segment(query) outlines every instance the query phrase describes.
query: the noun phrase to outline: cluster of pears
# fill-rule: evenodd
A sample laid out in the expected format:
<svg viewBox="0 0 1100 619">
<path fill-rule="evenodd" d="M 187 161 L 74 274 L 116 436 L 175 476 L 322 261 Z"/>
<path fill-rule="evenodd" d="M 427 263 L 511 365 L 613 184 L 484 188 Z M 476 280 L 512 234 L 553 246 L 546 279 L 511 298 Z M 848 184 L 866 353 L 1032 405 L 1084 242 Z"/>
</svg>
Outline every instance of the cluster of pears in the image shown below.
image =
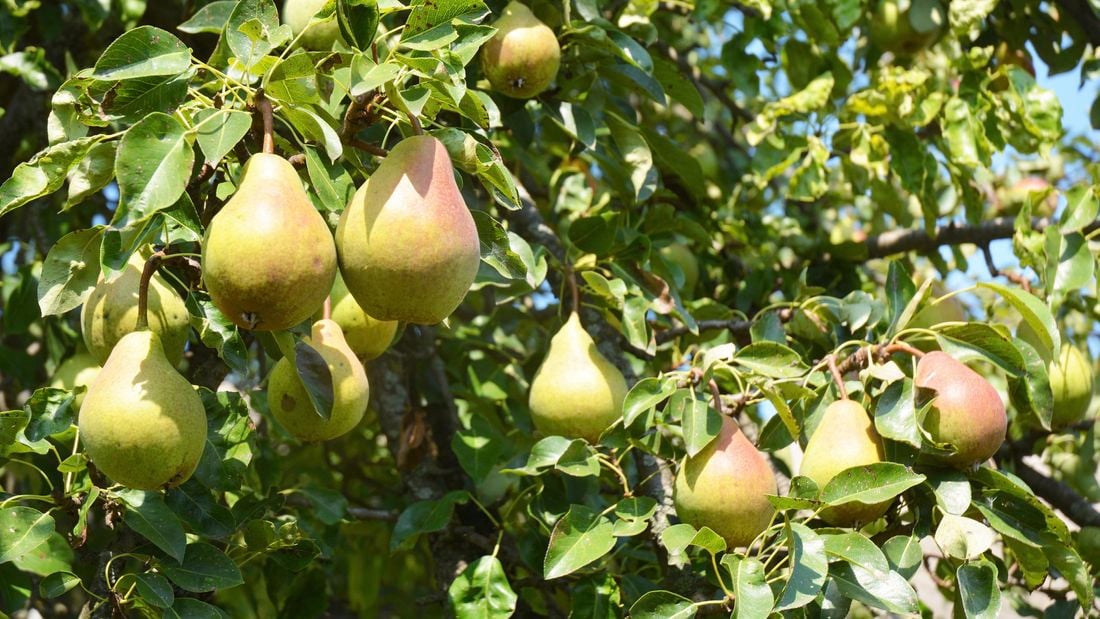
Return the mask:
<svg viewBox="0 0 1100 619">
<path fill-rule="evenodd" d="M 187 481 L 197 466 L 206 441 L 206 419 L 202 402 L 192 386 L 176 371 L 189 335 L 189 316 L 182 298 L 158 275 L 154 275 L 147 286 L 147 316 L 138 316 L 138 298 L 145 251 L 135 251 L 121 271 L 110 277 L 103 273 L 83 306 L 81 318 L 83 337 L 89 352 L 76 354 L 58 367 L 53 384 L 67 389 L 85 385 L 88 391 L 74 401 L 79 413 L 80 438 L 91 461 L 109 478 L 128 487 L 149 490 L 174 486 Z"/>
<path fill-rule="evenodd" d="M 484 46 L 481 53 L 481 62 L 484 73 L 494 89 L 510 97 L 522 99 L 532 98 L 546 90 L 555 79 L 560 66 L 561 49 L 553 30 L 535 16 L 528 7 L 518 1 L 512 1 L 505 8 L 502 15 L 493 25 L 498 31 Z"/>
</svg>

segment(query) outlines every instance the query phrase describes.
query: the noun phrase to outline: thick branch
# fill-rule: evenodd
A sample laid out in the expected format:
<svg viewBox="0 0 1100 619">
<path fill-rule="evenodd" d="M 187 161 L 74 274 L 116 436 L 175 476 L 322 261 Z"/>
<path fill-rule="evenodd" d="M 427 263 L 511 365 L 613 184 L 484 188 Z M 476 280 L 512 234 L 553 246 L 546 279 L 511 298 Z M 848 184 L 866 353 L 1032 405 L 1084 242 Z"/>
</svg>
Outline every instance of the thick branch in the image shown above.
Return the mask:
<svg viewBox="0 0 1100 619">
<path fill-rule="evenodd" d="M 1014 471 L 1034 492 L 1064 514 L 1068 518 L 1080 526 L 1100 527 L 1100 513 L 1084 498 L 1077 493 L 1070 487 L 1062 482 L 1046 476 L 1032 468 L 1023 461 L 1020 454 L 1013 452 L 1014 464 Z"/>
<path fill-rule="evenodd" d="M 867 239 L 867 258 L 881 258 L 896 254 L 911 252 L 926 253 L 933 251 L 942 246 L 950 246 L 966 244 L 986 245 L 994 240 L 1011 238 L 1015 231 L 1015 218 L 1003 217 L 994 219 L 975 225 L 958 224 L 953 222 L 944 226 L 940 226 L 931 234 L 922 229 L 898 230 L 887 232 Z M 1035 218 L 1032 225 L 1034 230 L 1041 231 L 1054 223 L 1050 219 Z M 1100 221 L 1096 221 L 1083 228 L 1082 233 L 1087 234 L 1100 228 Z"/>
</svg>

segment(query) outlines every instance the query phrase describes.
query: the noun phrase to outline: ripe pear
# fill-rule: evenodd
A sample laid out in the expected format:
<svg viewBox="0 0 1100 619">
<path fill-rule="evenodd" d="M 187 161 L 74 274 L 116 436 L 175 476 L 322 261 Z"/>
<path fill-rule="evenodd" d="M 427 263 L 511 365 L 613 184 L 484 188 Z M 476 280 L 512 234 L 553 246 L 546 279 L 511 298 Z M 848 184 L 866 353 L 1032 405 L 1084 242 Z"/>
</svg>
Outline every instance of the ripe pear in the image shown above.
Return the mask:
<svg viewBox="0 0 1100 619">
<path fill-rule="evenodd" d="M 533 97 L 546 90 L 556 77 L 560 64 L 561 48 L 553 31 L 541 21 L 523 4 L 513 1 L 506 6 L 502 15 L 493 25 L 498 30 L 482 49 L 482 69 L 494 89 L 510 97 L 524 99 Z"/>
<path fill-rule="evenodd" d="M 955 453 L 942 459 L 947 463 L 960 468 L 966 468 L 985 461 L 999 449 L 1005 440 L 1007 421 L 1004 404 L 996 389 L 980 375 L 941 350 L 925 354 L 918 362 L 914 379 L 915 387 L 931 390 L 935 394 L 924 424 L 933 441 L 953 445 Z"/>
<path fill-rule="evenodd" d="M 49 387 L 72 390 L 78 387 L 88 387 L 94 380 L 101 370 L 101 366 L 91 354 L 85 351 L 80 351 L 61 363 L 54 373 Z M 74 409 L 79 411 L 86 392 L 75 396 L 73 403 Z"/>
<path fill-rule="evenodd" d="M 283 6 L 282 17 L 282 22 L 290 26 L 291 30 L 303 47 L 313 50 L 326 51 L 331 50 L 335 41 L 340 37 L 339 26 L 335 17 L 329 21 L 309 26 L 310 21 L 320 10 L 325 4 L 327 0 L 286 0 Z M 305 30 L 304 34 L 299 35 Z"/>
<path fill-rule="evenodd" d="M 140 330 L 124 336 L 115 347 L 103 368 L 90 386 L 82 404 L 78 423 L 81 440 L 91 461 L 113 481 L 134 489 L 153 490 L 177 486 L 189 479 L 199 462 L 207 439 L 207 424 L 203 404 L 197 392 L 175 369 L 166 357 L 159 337 L 154 331 Z"/>
<path fill-rule="evenodd" d="M 381 355 L 392 344 L 399 322 L 377 320 L 366 313 L 349 292 L 342 278 L 338 273 L 331 295 L 331 319 L 337 323 L 343 332 L 348 345 L 362 362 L 374 359 Z"/>
<path fill-rule="evenodd" d="M 335 247 L 327 224 L 311 203 L 293 166 L 286 160 L 274 154 L 259 153 L 252 156 L 244 166 L 237 191 L 209 223 L 202 247 L 203 279 L 214 303 L 231 321 L 243 328 L 264 331 L 275 331 L 289 328 L 309 318 L 322 304 L 331 289 L 336 271 Z"/>
<path fill-rule="evenodd" d="M 296 438 L 308 442 L 328 440 L 345 434 L 359 423 L 367 410 L 369 399 L 369 385 L 365 370 L 348 345 L 338 324 L 332 320 L 321 320 L 314 323 L 309 344 L 327 363 L 333 382 L 333 404 L 330 417 L 327 421 L 315 411 L 305 387 L 298 376 L 293 360 L 285 357 L 276 364 L 271 373 L 268 385 L 268 403 L 272 412 L 281 425 Z"/>
<path fill-rule="evenodd" d="M 340 218 L 336 233 L 336 243 L 341 273 L 351 294 L 367 314 L 379 320 L 434 324 L 446 318 L 458 307 L 476 276 L 480 262 L 480 248 L 476 225 L 455 182 L 451 161 L 443 144 L 433 137 L 423 135 L 407 138 L 394 147 L 370 178 L 357 191 Z"/>
<path fill-rule="evenodd" d="M 121 338 L 136 329 L 138 315 L 137 306 L 140 281 L 145 262 L 142 252 L 135 251 L 121 271 L 108 281 L 102 272 L 95 287 L 82 307 L 81 316 L 83 340 L 88 350 L 100 365 L 106 362 L 114 347 Z M 189 315 L 183 298 L 156 273 L 150 281 L 148 292 L 148 327 L 160 336 L 168 360 L 175 366 L 181 360 L 189 334 Z"/>
<path fill-rule="evenodd" d="M 885 458 L 882 442 L 866 410 L 857 402 L 850 400 L 838 400 L 827 407 L 823 417 L 807 444 L 801 464 L 800 474 L 812 479 L 821 489 L 839 473 L 847 469 L 882 462 Z M 834 526 L 846 526 L 855 523 L 869 523 L 885 513 L 891 502 L 868 505 L 860 503 L 851 503 L 823 510 L 821 517 Z"/>
<path fill-rule="evenodd" d="M 765 458 L 748 439 L 732 419 L 724 417 L 718 437 L 696 455 L 685 458 L 676 477 L 674 488 L 674 504 L 680 520 L 697 528 L 707 526 L 724 538 L 730 548 L 745 547 L 767 527 L 775 510 L 766 496 L 778 494 L 774 473 Z"/>
<path fill-rule="evenodd" d="M 682 289 L 685 293 L 693 291 L 698 280 L 699 276 L 699 267 L 698 260 L 694 254 L 688 247 L 681 243 L 672 243 L 662 247 L 658 250 L 661 256 L 667 261 L 679 267 L 684 277 L 684 281 Z"/>
<path fill-rule="evenodd" d="M 608 427 L 622 418 L 622 405 L 627 392 L 625 380 L 620 371 L 599 352 L 591 336 L 584 329 L 575 311 L 552 339 L 545 359 L 532 380 L 529 398 L 530 413 L 535 426 L 543 434 L 585 439 L 594 445 Z"/>
<path fill-rule="evenodd" d="M 936 41 L 947 22 L 947 12 L 940 0 L 879 0 L 872 17 L 870 33 L 872 41 L 879 47 L 899 55 L 912 55 L 924 49 Z"/>
</svg>

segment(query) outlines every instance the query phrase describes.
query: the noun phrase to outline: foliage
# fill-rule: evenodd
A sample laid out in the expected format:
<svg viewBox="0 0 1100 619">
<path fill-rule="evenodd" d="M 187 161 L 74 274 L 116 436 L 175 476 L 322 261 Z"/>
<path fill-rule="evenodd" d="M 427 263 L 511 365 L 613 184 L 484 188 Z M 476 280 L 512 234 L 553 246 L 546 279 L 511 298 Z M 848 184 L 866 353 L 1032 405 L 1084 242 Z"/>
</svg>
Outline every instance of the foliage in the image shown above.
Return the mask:
<svg viewBox="0 0 1100 619">
<path fill-rule="evenodd" d="M 922 570 L 962 616 L 995 617 L 1005 610 L 1091 615 L 1099 558 L 1077 528 L 1100 526 L 1093 424 L 1051 429 L 1053 402 L 1046 361 L 1092 334 L 1097 316 L 1096 243 L 1100 154 L 1091 140 L 1063 132 L 1061 102 L 997 47 L 1036 54 L 1052 73 L 1076 71 L 1088 82 L 1100 69 L 1100 8 L 1081 0 L 951 1 L 939 40 L 909 58 L 880 49 L 867 37 L 875 2 L 533 1 L 529 6 L 558 34 L 563 64 L 553 88 L 526 102 L 492 93 L 477 60 L 502 1 L 328 1 L 315 20 L 336 20 L 342 37 L 332 50 L 304 50 L 271 1 L 0 0 L 0 201 L 3 280 L 0 362 L 0 616 L 33 606 L 71 613 L 179 616 L 510 615 L 684 617 L 715 611 L 741 616 L 841 616 L 859 606 L 902 615 L 933 612 L 931 589 L 913 584 Z M 89 463 L 77 441 L 75 392 L 50 383 L 54 371 L 80 344 L 77 311 L 96 283 L 149 243 L 183 257 L 198 255 L 205 225 L 234 191 L 244 160 L 260 148 L 259 96 L 275 106 L 276 151 L 294 162 L 311 200 L 331 225 L 384 152 L 420 126 L 446 144 L 478 226 L 484 265 L 462 307 L 441 327 L 405 326 L 392 351 L 369 364 L 374 419 L 329 444 L 298 444 L 269 415 L 263 381 L 290 340 L 239 330 L 211 305 L 196 261 L 173 260 L 162 270 L 187 302 L 193 330 L 183 371 L 200 390 L 208 421 L 207 449 L 193 479 L 165 493 L 112 487 Z M 711 443 L 721 414 L 736 415 L 782 478 L 774 523 L 749 549 L 731 549 L 713 532 L 676 521 L 669 482 L 681 459 Z M 580 288 L 584 325 L 632 384 L 622 417 L 596 444 L 534 433 L 527 406 L 528 387 L 562 318 L 570 279 Z M 911 355 L 881 355 L 886 344 L 943 349 L 984 373 L 1009 402 L 1009 440 L 992 462 L 963 471 L 940 467 L 923 421 L 928 407 L 913 383 Z M 797 455 L 839 390 L 827 366 L 842 365 L 847 393 L 867 403 L 890 462 L 847 471 L 821 488 L 797 474 Z M 854 502 L 894 501 L 886 516 L 862 528 L 832 528 L 815 517 L 823 508 Z M 994 276 L 943 301 L 932 280 L 973 271 L 979 250 Z M 922 322 L 928 308 L 963 300 L 966 321 Z M 997 271 L 989 243 L 1008 238 L 1019 267 Z M 700 268 L 694 288 L 685 265 L 660 249 L 688 245 Z M 1039 335 L 1036 347 L 1012 335 L 1020 322 Z M 1020 191 L 1020 179 L 1046 182 L 1038 192 Z"/>
</svg>

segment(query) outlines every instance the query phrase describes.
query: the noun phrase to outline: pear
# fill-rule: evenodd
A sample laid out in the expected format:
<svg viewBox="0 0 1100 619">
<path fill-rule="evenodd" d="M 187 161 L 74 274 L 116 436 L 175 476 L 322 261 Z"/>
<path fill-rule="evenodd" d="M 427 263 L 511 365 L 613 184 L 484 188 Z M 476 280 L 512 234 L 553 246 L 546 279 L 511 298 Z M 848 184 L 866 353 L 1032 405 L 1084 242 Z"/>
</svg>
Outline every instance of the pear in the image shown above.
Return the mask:
<svg viewBox="0 0 1100 619">
<path fill-rule="evenodd" d="M 359 423 L 367 410 L 369 398 L 369 386 L 365 371 L 346 341 L 338 324 L 332 320 L 320 320 L 313 325 L 310 345 L 327 363 L 333 382 L 333 404 L 330 418 L 326 421 L 315 411 L 305 387 L 298 375 L 292 359 L 285 357 L 276 364 L 271 373 L 268 384 L 268 404 L 274 416 L 285 429 L 298 439 L 308 442 L 328 440 L 345 434 Z"/>
<path fill-rule="evenodd" d="M 96 285 L 81 310 L 82 335 L 85 345 L 99 365 L 106 362 L 116 344 L 127 334 L 136 330 L 138 317 L 138 295 L 141 276 L 145 263 L 143 252 L 135 251 L 121 271 L 108 280 L 102 272 Z M 182 297 L 157 274 L 151 279 L 148 291 L 148 327 L 160 336 L 168 360 L 175 366 L 181 360 L 189 334 L 189 315 Z"/>
<path fill-rule="evenodd" d="M 214 303 L 231 321 L 243 328 L 264 331 L 283 330 L 303 322 L 319 308 L 330 291 L 336 272 L 335 247 L 327 224 L 311 203 L 293 166 L 283 158 L 273 154 L 259 153 L 252 156 L 244 166 L 236 193 L 213 218 L 207 229 L 202 248 L 203 279 Z"/>
<path fill-rule="evenodd" d="M 1054 408 L 1052 422 L 1052 427 L 1063 428 L 1082 421 L 1085 417 L 1092 401 L 1094 382 L 1090 361 L 1080 349 L 1068 343 L 1063 343 L 1058 360 L 1048 365 L 1048 373 L 1053 395 Z"/>
<path fill-rule="evenodd" d="M 882 462 L 885 458 L 882 442 L 866 410 L 857 402 L 850 400 L 838 400 L 827 407 L 823 417 L 806 446 L 800 468 L 800 474 L 812 479 L 821 489 L 839 473 L 847 469 Z M 823 510 L 822 517 L 831 524 L 839 526 L 870 522 L 882 515 L 891 504 L 887 502 L 869 505 L 855 502 Z"/>
<path fill-rule="evenodd" d="M 573 312 L 563 326 L 552 338 L 547 355 L 532 380 L 529 399 L 530 413 L 535 426 L 543 434 L 585 439 L 595 444 L 603 432 L 622 417 L 622 406 L 627 390 L 625 379 L 619 370 L 599 352 L 593 340 L 584 329 L 577 313 Z"/>
<path fill-rule="evenodd" d="M 335 41 L 340 37 L 340 31 L 335 16 L 329 21 L 309 26 L 310 20 L 325 6 L 326 0 L 286 0 L 283 6 L 282 17 L 283 23 L 290 26 L 291 30 L 303 47 L 313 50 L 324 51 L 331 50 Z"/>
<path fill-rule="evenodd" d="M 199 463 L 207 439 L 207 424 L 203 404 L 197 392 L 167 359 L 159 334 L 148 330 L 139 330 L 124 336 L 115 347 L 103 368 L 90 386 L 82 404 L 78 423 L 81 440 L 91 461 L 113 481 L 134 489 L 153 490 L 177 486 L 189 479 Z"/>
<path fill-rule="evenodd" d="M 662 247 L 658 251 L 665 260 L 677 266 L 683 274 L 683 285 L 682 290 L 685 292 L 690 292 L 694 289 L 699 277 L 699 266 L 697 258 L 688 247 L 681 243 L 672 243 Z"/>
<path fill-rule="evenodd" d="M 331 295 L 331 319 L 337 323 L 343 332 L 348 345 L 360 360 L 364 362 L 374 359 L 381 355 L 392 344 L 399 322 L 377 320 L 366 313 L 349 292 L 341 277 L 338 274 Z"/>
<path fill-rule="evenodd" d="M 101 370 L 99 363 L 91 354 L 85 351 L 80 351 L 61 363 L 55 371 L 49 387 L 64 389 L 71 391 L 78 387 L 88 387 L 94 380 Z M 74 410 L 79 410 L 86 393 L 82 393 L 75 396 L 73 403 Z"/>
<path fill-rule="evenodd" d="M 484 46 L 482 52 L 482 66 L 485 74 L 494 89 L 510 97 L 524 99 L 533 97 L 546 90 L 556 77 L 560 64 L 561 49 L 554 32 L 540 20 L 523 4 L 513 1 L 506 6 L 502 15 L 493 25 L 498 31 Z"/>
<path fill-rule="evenodd" d="M 960 468 L 966 468 L 985 461 L 998 451 L 1005 439 L 1007 422 L 1004 404 L 996 389 L 980 375 L 941 350 L 925 354 L 918 362 L 913 383 L 917 388 L 931 390 L 933 394 L 932 405 L 923 424 L 934 442 L 952 445 L 956 452 L 942 459 L 947 463 Z"/>
<path fill-rule="evenodd" d="M 480 247 L 476 226 L 455 182 L 451 161 L 443 144 L 433 137 L 423 135 L 407 138 L 394 147 L 370 178 L 357 191 L 340 218 L 336 233 L 336 243 L 341 273 L 351 294 L 366 313 L 378 320 L 433 324 L 443 321 L 458 307 L 476 276 L 480 262 Z"/>
<path fill-rule="evenodd" d="M 775 511 L 766 496 L 778 494 L 774 473 L 765 458 L 748 439 L 732 419 L 725 417 L 717 438 L 695 455 L 685 458 L 676 477 L 674 488 L 674 504 L 680 520 L 697 528 L 707 526 L 725 539 L 730 548 L 748 546 L 756 536 L 766 529 Z"/>
</svg>

